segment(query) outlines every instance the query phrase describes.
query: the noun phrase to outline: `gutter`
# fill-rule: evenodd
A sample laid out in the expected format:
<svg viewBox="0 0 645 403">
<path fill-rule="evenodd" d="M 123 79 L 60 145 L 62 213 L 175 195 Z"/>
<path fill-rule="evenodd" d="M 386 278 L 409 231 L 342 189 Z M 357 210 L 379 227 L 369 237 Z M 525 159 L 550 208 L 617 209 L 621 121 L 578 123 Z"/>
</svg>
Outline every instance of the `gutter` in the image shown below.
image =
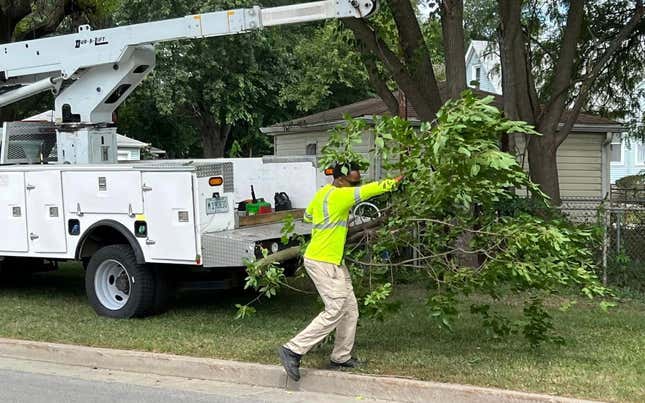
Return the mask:
<svg viewBox="0 0 645 403">
<path fill-rule="evenodd" d="M 271 136 L 311 132 L 313 130 L 317 131 L 324 130 L 329 130 L 339 126 L 343 127 L 347 125 L 345 120 L 333 120 L 335 121 L 313 123 L 313 124 L 271 126 L 269 127 L 260 128 L 261 133 Z M 596 133 L 619 133 L 628 132 L 627 128 L 620 124 L 575 124 L 572 129 L 571 132 Z M 369 124 L 373 124 L 375 119 L 374 115 L 365 115 L 354 118 L 363 120 Z M 409 119 L 411 125 L 417 127 L 421 125 L 421 121 L 417 119 Z M 561 128 L 565 125 L 561 122 L 558 127 Z"/>
<path fill-rule="evenodd" d="M 312 123 L 314 124 L 292 125 L 273 126 L 260 128 L 261 133 L 269 136 L 284 135 L 300 133 L 307 133 L 312 131 L 329 130 L 339 126 L 344 128 L 347 124 L 345 120 L 333 120 L 335 121 Z M 373 124 L 375 120 L 374 115 L 364 115 L 356 118 L 364 121 L 369 124 Z M 422 122 L 417 119 L 409 119 L 412 126 L 420 126 Z"/>
</svg>

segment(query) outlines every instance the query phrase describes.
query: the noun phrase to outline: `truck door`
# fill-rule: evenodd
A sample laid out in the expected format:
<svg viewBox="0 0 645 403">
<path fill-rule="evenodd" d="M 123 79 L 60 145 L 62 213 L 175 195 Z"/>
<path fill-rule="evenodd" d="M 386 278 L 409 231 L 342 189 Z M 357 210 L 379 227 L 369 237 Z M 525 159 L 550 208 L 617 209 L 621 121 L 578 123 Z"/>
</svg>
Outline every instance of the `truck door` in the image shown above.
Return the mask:
<svg viewBox="0 0 645 403">
<path fill-rule="evenodd" d="M 0 173 L 0 252 L 28 252 L 27 230 L 25 202 L 25 185 L 23 172 L 12 172 L 10 173 Z"/>
<path fill-rule="evenodd" d="M 197 246 L 194 210 L 192 172 L 142 172 L 145 217 L 147 224 L 148 234 L 146 242 L 146 255 L 152 259 L 194 262 L 198 253 Z"/>
<path fill-rule="evenodd" d="M 60 171 L 25 172 L 25 186 L 27 195 L 28 229 L 30 244 L 30 250 L 39 253 L 66 253 L 66 242 L 63 207 L 62 202 L 62 188 Z"/>
</svg>

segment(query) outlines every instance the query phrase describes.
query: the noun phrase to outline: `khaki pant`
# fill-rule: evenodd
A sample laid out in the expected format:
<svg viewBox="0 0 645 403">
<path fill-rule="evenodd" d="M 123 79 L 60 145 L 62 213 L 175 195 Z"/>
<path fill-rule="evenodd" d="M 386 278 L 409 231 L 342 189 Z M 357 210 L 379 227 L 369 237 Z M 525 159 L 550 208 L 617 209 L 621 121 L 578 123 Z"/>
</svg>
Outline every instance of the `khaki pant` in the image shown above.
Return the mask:
<svg viewBox="0 0 645 403">
<path fill-rule="evenodd" d="M 334 330 L 336 330 L 335 345 L 331 357 L 332 361 L 342 363 L 350 359 L 354 343 L 358 316 L 358 307 L 348 269 L 344 266 L 339 266 L 329 263 L 305 259 L 304 265 L 309 276 L 314 283 L 325 305 L 325 309 L 301 332 L 284 346 L 297 354 L 304 355 L 312 348 L 319 343 Z"/>
</svg>

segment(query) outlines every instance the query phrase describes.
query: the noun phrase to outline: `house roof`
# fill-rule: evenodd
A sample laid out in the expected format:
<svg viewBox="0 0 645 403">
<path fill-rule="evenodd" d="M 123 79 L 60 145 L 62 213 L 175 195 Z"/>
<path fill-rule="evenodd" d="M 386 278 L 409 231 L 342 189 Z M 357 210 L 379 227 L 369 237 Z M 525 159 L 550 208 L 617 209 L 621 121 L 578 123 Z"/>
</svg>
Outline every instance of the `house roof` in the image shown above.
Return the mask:
<svg viewBox="0 0 645 403">
<path fill-rule="evenodd" d="M 147 147 L 150 145 L 147 143 L 145 143 L 135 139 L 127 137 L 123 135 L 117 134 L 117 147 L 122 148 L 129 148 L 142 149 Z"/>
<path fill-rule="evenodd" d="M 308 131 L 315 129 L 327 130 L 343 122 L 345 114 L 355 118 L 363 118 L 369 120 L 376 116 L 390 114 L 386 105 L 378 96 L 347 105 L 288 121 L 275 124 L 269 127 L 260 128 L 263 133 L 270 135 L 288 134 L 292 132 Z M 606 133 L 608 128 L 615 131 L 623 131 L 622 125 L 614 120 L 602 117 L 581 113 L 572 131 L 594 131 Z M 471 89 L 476 95 L 482 97 L 489 95 L 495 97 L 492 104 L 498 108 L 503 110 L 503 96 L 476 89 Z M 409 120 L 419 122 L 418 116 L 413 106 L 408 102 L 407 107 Z M 439 85 L 439 91 L 443 99 L 447 99 L 447 85 L 442 81 Z M 562 119 L 566 119 L 566 112 Z"/>
</svg>

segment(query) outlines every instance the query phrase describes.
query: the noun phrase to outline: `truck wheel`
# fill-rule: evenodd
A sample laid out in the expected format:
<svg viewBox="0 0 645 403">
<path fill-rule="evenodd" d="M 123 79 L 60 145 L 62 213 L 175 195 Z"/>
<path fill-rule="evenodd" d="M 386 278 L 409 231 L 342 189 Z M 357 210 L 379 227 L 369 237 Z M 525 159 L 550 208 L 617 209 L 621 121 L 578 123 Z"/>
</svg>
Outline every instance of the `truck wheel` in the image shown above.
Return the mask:
<svg viewBox="0 0 645 403">
<path fill-rule="evenodd" d="M 99 315 L 115 318 L 122 318 L 141 317 L 150 314 L 154 308 L 155 288 L 155 281 L 154 274 L 146 264 L 138 264 L 130 245 L 110 245 L 100 249 L 92 256 L 87 267 L 85 279 L 86 292 L 91 305 Z"/>
</svg>

